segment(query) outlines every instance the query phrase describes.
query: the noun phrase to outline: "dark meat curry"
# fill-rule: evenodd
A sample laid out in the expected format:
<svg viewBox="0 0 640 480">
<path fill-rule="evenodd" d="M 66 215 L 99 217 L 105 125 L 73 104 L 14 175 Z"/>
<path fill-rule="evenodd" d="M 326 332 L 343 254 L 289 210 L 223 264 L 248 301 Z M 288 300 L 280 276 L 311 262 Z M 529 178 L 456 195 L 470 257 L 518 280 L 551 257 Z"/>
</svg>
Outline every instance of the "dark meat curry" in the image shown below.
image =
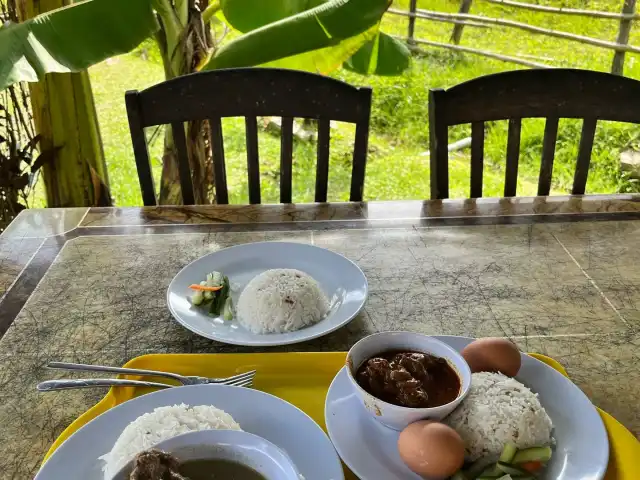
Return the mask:
<svg viewBox="0 0 640 480">
<path fill-rule="evenodd" d="M 236 480 L 265 480 L 264 476 L 249 467 L 233 461 L 217 459 L 192 460 L 181 462 L 171 454 L 154 449 L 139 453 L 136 457 L 134 467 L 129 476 L 129 480 L 211 480 L 215 479 Z"/>
<path fill-rule="evenodd" d="M 385 402 L 404 407 L 419 408 L 429 408 L 444 405 L 454 400 L 460 394 L 461 384 L 459 376 L 445 359 L 425 353 L 413 352 L 389 351 L 377 355 L 369 359 L 358 368 L 356 375 L 356 381 L 367 392 Z"/>
</svg>

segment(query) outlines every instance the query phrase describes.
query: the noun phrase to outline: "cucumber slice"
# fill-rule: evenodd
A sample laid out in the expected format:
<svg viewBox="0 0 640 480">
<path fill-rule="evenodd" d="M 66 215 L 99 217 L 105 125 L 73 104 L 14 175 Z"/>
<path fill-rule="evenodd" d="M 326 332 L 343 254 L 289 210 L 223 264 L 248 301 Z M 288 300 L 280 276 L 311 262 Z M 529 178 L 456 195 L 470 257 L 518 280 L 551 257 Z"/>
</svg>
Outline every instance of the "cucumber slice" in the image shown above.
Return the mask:
<svg viewBox="0 0 640 480">
<path fill-rule="evenodd" d="M 552 455 L 552 451 L 551 447 L 547 446 L 541 447 L 534 447 L 521 450 L 516 453 L 511 463 L 515 464 L 536 461 L 543 463 L 547 463 L 551 459 Z"/>
<path fill-rule="evenodd" d="M 223 275 L 219 272 L 215 271 L 208 274 L 207 275 L 207 285 L 213 287 L 222 285 L 223 277 Z"/>
<path fill-rule="evenodd" d="M 229 294 L 229 283 L 228 278 L 224 275 L 222 285 L 222 289 L 215 292 L 215 295 L 212 303 L 210 307 L 210 314 L 217 315 L 223 314 L 223 308 L 227 298 Z"/>
<path fill-rule="evenodd" d="M 465 470 L 465 474 L 472 480 L 479 476 L 491 462 L 488 462 L 486 458 L 480 458 L 474 462 Z"/>
<path fill-rule="evenodd" d="M 460 470 L 454 474 L 449 480 L 468 480 L 468 477 L 464 474 L 462 470 Z"/>
<path fill-rule="evenodd" d="M 496 479 L 502 476 L 504 476 L 504 471 L 498 468 L 499 467 L 495 464 L 488 467 L 484 470 L 482 472 L 480 475 L 481 478 L 492 478 Z"/>
<path fill-rule="evenodd" d="M 204 297 L 203 292 L 197 291 L 191 298 L 191 303 L 195 306 L 201 305 L 204 301 Z"/>
<path fill-rule="evenodd" d="M 223 317 L 225 321 L 231 321 L 233 317 L 232 305 L 232 301 L 231 297 L 227 297 L 223 309 Z"/>
<path fill-rule="evenodd" d="M 507 442 L 504 446 L 501 454 L 499 458 L 499 462 L 507 463 L 512 463 L 513 459 L 517 452 L 517 446 L 512 442 Z"/>
<path fill-rule="evenodd" d="M 499 461 L 497 464 L 497 468 L 503 472 L 507 474 L 512 475 L 516 477 L 528 476 L 529 472 L 514 465 L 509 464 L 505 463 Z"/>
</svg>

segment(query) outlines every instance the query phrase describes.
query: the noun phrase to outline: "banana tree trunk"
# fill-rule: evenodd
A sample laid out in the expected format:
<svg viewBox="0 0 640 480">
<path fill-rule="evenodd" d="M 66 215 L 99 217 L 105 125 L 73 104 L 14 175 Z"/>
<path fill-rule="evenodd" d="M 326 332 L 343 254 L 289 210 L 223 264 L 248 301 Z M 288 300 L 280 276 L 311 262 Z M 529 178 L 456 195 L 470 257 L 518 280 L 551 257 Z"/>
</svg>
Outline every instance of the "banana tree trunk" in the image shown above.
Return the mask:
<svg viewBox="0 0 640 480">
<path fill-rule="evenodd" d="M 212 158 L 210 144 L 210 136 L 207 121 L 193 121 L 187 123 L 186 132 L 187 146 L 194 190 L 194 199 L 197 204 L 210 204 L 213 197 L 212 191 L 213 177 Z M 167 128 L 165 132 L 163 162 L 160 191 L 160 204 L 174 205 L 183 204 L 182 199 L 179 180 L 177 152 L 173 140 L 171 129 Z"/>
<path fill-rule="evenodd" d="M 43 81 L 30 84 L 33 113 L 36 130 L 42 137 L 40 146 L 42 151 L 52 150 L 56 152 L 51 162 L 43 166 L 42 170 L 46 192 L 48 207 L 94 206 L 110 206 L 112 202 L 108 189 L 108 175 L 99 130 L 97 116 L 88 73 L 84 71 L 79 73 L 49 73 Z M 20 14 L 23 19 L 30 18 L 41 13 L 73 3 L 67 0 L 20 0 Z"/>
<path fill-rule="evenodd" d="M 175 1 L 175 7 L 167 3 L 164 9 L 160 9 L 159 14 L 162 26 L 162 32 L 157 38 L 163 60 L 165 75 L 167 79 L 197 71 L 198 65 L 206 58 L 214 46 L 208 26 L 203 22 L 200 11 L 206 7 L 202 1 L 197 9 L 194 0 Z M 194 190 L 194 199 L 197 204 L 211 203 L 212 199 L 213 171 L 209 129 L 207 121 L 193 121 L 186 124 L 187 149 Z M 183 203 L 180 189 L 178 169 L 178 159 L 171 130 L 167 128 L 165 132 L 163 163 L 159 200 L 160 204 L 174 205 Z"/>
</svg>

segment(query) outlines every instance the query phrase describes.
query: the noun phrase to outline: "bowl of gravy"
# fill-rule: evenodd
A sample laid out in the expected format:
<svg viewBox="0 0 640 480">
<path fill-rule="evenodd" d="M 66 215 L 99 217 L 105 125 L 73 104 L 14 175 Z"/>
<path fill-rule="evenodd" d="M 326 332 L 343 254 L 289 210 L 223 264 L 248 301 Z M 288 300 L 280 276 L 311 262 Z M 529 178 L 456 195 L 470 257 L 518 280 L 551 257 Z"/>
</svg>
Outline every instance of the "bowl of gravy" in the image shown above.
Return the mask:
<svg viewBox="0 0 640 480">
<path fill-rule="evenodd" d="M 158 444 L 151 449 L 141 452 L 116 475 L 113 480 L 162 480 L 166 478 L 176 479 L 201 480 L 225 479 L 230 480 L 299 480 L 299 473 L 288 455 L 277 446 L 261 437 L 247 432 L 227 430 L 207 430 L 187 433 L 172 438 Z"/>
<path fill-rule="evenodd" d="M 407 332 L 382 332 L 364 338 L 355 344 L 348 353 L 346 365 L 347 373 L 355 393 L 367 411 L 383 425 L 396 430 L 401 430 L 411 423 L 424 419 L 441 420 L 454 410 L 467 395 L 471 381 L 471 370 L 462 355 L 446 344 L 430 336 Z"/>
</svg>

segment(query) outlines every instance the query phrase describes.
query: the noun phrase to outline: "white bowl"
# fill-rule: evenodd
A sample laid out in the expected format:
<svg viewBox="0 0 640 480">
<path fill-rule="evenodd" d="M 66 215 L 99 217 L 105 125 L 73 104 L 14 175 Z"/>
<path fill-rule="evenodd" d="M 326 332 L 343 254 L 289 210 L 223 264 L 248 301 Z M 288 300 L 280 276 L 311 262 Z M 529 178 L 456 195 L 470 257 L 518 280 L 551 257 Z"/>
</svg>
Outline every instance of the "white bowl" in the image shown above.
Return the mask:
<svg viewBox="0 0 640 480">
<path fill-rule="evenodd" d="M 299 480 L 299 475 L 295 466 L 285 452 L 272 443 L 259 436 L 247 432 L 231 430 L 206 430 L 182 434 L 159 443 L 154 448 L 170 453 L 182 461 L 208 459 L 221 459 L 235 462 L 248 466 L 270 480 Z M 112 480 L 125 480 L 129 478 L 129 474 L 133 468 L 134 461 L 132 459 Z"/>
<path fill-rule="evenodd" d="M 471 382 L 471 370 L 462 355 L 446 344 L 432 337 L 410 332 L 382 332 L 366 337 L 359 341 L 348 351 L 346 364 L 348 376 L 356 394 L 366 410 L 384 425 L 395 430 L 401 430 L 411 423 L 425 419 L 441 420 L 454 410 L 462 401 L 468 393 Z M 383 401 L 365 391 L 355 380 L 355 376 L 358 369 L 365 361 L 377 354 L 392 350 L 401 351 L 413 351 L 431 354 L 445 359 L 456 372 L 461 380 L 461 390 L 457 398 L 451 402 L 442 406 L 427 408 L 411 408 L 394 405 Z"/>
</svg>

